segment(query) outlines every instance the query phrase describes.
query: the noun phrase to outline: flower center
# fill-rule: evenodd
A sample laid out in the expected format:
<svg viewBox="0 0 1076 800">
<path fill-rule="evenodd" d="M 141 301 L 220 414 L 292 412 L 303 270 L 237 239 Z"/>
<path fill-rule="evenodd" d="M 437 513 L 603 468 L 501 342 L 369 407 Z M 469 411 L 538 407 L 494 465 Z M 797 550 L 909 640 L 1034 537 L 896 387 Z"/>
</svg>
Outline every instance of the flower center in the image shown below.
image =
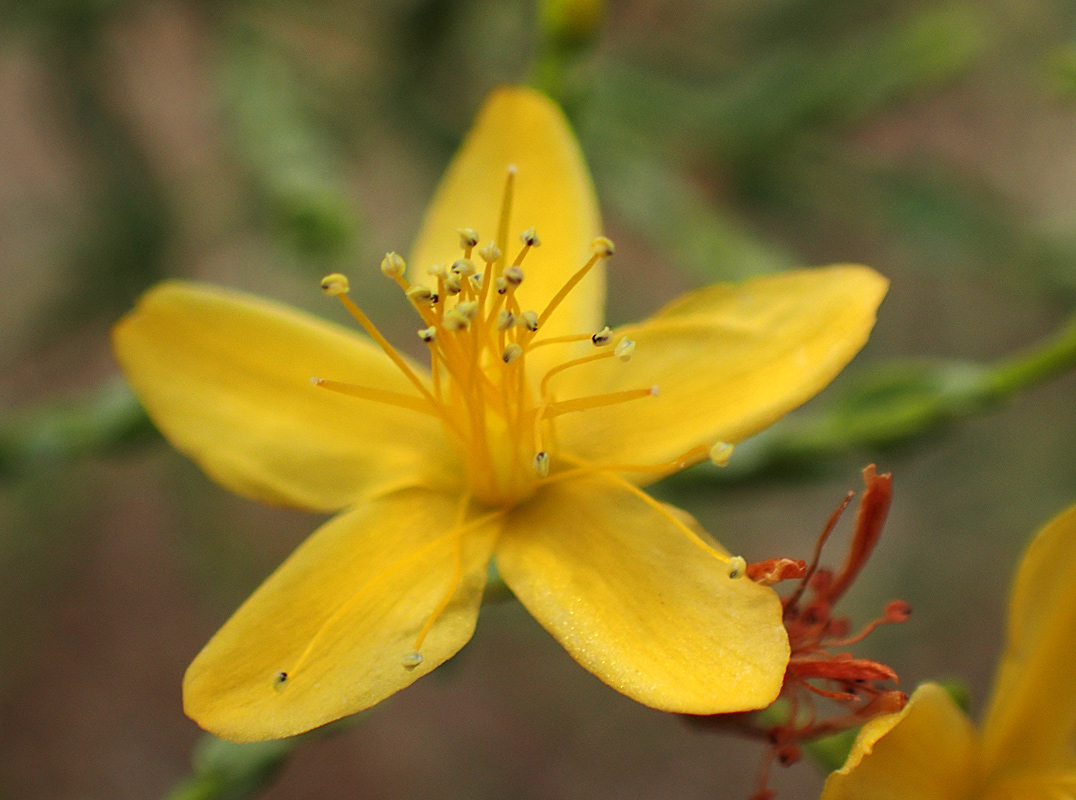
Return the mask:
<svg viewBox="0 0 1076 800">
<path fill-rule="evenodd" d="M 326 294 L 337 297 L 417 389 L 414 396 L 320 378 L 311 379 L 316 386 L 437 416 L 462 453 L 470 496 L 486 506 L 508 508 L 527 498 L 552 473 L 565 467 L 555 453 L 555 420 L 563 414 L 577 413 L 655 395 L 657 387 L 570 398 L 555 396 L 549 383 L 554 376 L 579 365 L 606 358 L 631 359 L 635 342 L 615 338 L 609 329 L 552 337 L 541 336 L 546 321 L 594 267 L 614 254 L 613 242 L 603 237 L 593 240 L 592 255 L 539 311 L 522 304 L 526 296 L 524 267 L 527 254 L 541 243 L 533 227 L 520 234 L 521 247 L 510 263 L 504 250 L 516 171 L 509 169 L 501 210 L 500 243 L 491 241 L 479 248 L 479 234 L 471 228 L 459 230 L 461 257 L 450 264 L 429 266 L 427 283 L 409 283 L 404 259 L 391 252 L 381 262 L 381 271 L 398 284 L 423 322 L 418 334 L 429 350 L 430 379 L 418 376 L 348 295 L 348 280 L 341 274 L 328 275 L 321 283 Z M 536 348 L 559 347 L 565 351 L 565 359 L 541 372 L 528 363 Z M 579 349 L 588 341 L 593 351 L 585 354 Z"/>
</svg>

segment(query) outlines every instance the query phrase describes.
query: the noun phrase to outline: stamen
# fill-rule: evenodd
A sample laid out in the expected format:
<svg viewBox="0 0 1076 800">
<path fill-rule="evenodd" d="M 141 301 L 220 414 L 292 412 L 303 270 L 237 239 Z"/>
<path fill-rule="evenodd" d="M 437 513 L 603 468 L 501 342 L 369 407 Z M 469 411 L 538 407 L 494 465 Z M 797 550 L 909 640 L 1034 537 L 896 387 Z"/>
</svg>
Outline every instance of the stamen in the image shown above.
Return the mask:
<svg viewBox="0 0 1076 800">
<path fill-rule="evenodd" d="M 542 397 L 546 395 L 549 381 L 553 376 L 563 371 L 576 366 L 587 363 L 619 355 L 614 351 L 605 351 L 596 354 L 571 360 L 558 365 L 547 371 L 540 384 L 539 393 Z"/>
<path fill-rule="evenodd" d="M 342 382 L 311 377 L 311 385 L 349 396 L 403 408 L 421 413 L 437 416 L 437 411 L 421 398 L 373 388 Z"/>
<path fill-rule="evenodd" d="M 514 286 L 518 287 L 524 280 L 524 272 L 517 263 L 505 269 L 502 276 L 508 285 Z"/>
<path fill-rule="evenodd" d="M 531 332 L 537 331 L 539 325 L 538 316 L 536 312 L 532 310 L 528 310 L 519 315 L 517 319 L 517 324 L 521 327 Z"/>
<path fill-rule="evenodd" d="M 480 257 L 489 265 L 492 265 L 502 257 L 502 252 L 492 240 L 484 246 L 479 252 Z"/>
<path fill-rule="evenodd" d="M 520 235 L 520 240 L 528 247 L 536 247 L 540 246 L 541 242 L 534 227 L 529 228 Z"/>
<path fill-rule="evenodd" d="M 528 348 L 532 350 L 535 348 L 553 344 L 571 343 L 589 340 L 593 341 L 594 335 L 586 334 L 575 334 L 539 339 L 529 344 Z"/>
<path fill-rule="evenodd" d="M 436 340 L 436 328 L 432 326 L 427 328 L 419 330 L 418 333 L 419 337 L 427 344 L 434 343 Z"/>
<path fill-rule="evenodd" d="M 405 295 L 410 301 L 416 304 L 420 303 L 433 304 L 435 295 L 428 287 L 421 285 L 415 285 L 406 290 Z"/>
<path fill-rule="evenodd" d="M 342 294 L 346 294 L 349 290 L 349 282 L 347 277 L 340 273 L 333 273 L 324 277 L 321 282 L 321 288 L 324 293 L 329 296 L 338 296 Z"/>
<path fill-rule="evenodd" d="M 422 654 L 416 651 L 412 651 L 405 654 L 401 657 L 401 665 L 407 669 L 412 670 L 419 666 L 424 660 Z"/>
<path fill-rule="evenodd" d="M 543 450 L 535 454 L 533 464 L 535 473 L 541 478 L 548 477 L 550 469 L 550 459 L 548 453 Z"/>
<path fill-rule="evenodd" d="M 547 407 L 546 419 L 567 413 L 580 412 L 642 398 L 658 396 L 660 387 L 653 386 L 647 389 L 628 390 L 565 400 L 550 403 Z"/>
<path fill-rule="evenodd" d="M 403 276 L 406 269 L 406 263 L 400 255 L 393 251 L 386 254 L 382 260 L 380 266 L 382 273 L 388 277 L 395 279 Z"/>
<path fill-rule="evenodd" d="M 543 324 L 559 305 L 599 260 L 610 258 L 614 251 L 613 243 L 605 237 L 600 237 L 591 244 L 594 254 L 591 259 L 570 278 L 552 299 L 539 317 L 539 325 Z"/>
<path fill-rule="evenodd" d="M 506 346 L 502 354 L 502 359 L 505 364 L 510 364 L 517 360 L 523 353 L 523 349 L 518 343 L 512 343 Z"/>
<path fill-rule="evenodd" d="M 728 563 L 728 575 L 730 579 L 738 579 L 745 575 L 747 571 L 747 561 L 741 556 L 733 556 Z"/>
<path fill-rule="evenodd" d="M 469 250 L 477 245 L 480 239 L 478 232 L 470 228 L 460 228 L 458 232 L 460 239 L 460 245 L 461 249 Z"/>
<path fill-rule="evenodd" d="M 732 456 L 734 450 L 734 446 L 727 442 L 718 442 L 713 445 L 709 452 L 710 459 L 713 464 L 718 467 L 724 467 L 728 465 Z"/>
<path fill-rule="evenodd" d="M 464 330 L 468 328 L 471 320 L 467 315 L 460 311 L 458 306 L 446 312 L 442 323 L 444 328 L 449 331 L 456 332 Z"/>
<path fill-rule="evenodd" d="M 608 345 L 612 340 L 613 336 L 610 328 L 607 325 L 603 330 L 591 336 L 591 340 L 594 345 L 600 347 Z"/>
<path fill-rule="evenodd" d="M 613 353 L 614 356 L 625 362 L 629 361 L 634 353 L 635 349 L 635 341 L 623 338 L 616 344 Z"/>
<path fill-rule="evenodd" d="M 325 277 L 321 283 L 322 291 L 337 298 L 366 332 L 382 349 L 435 410 L 452 428 L 456 428 L 450 419 L 444 415 L 443 408 L 428 390 L 421 380 L 411 369 L 402 356 L 398 353 L 361 309 L 346 295 L 349 287 L 347 277 L 339 273 L 334 273 Z"/>
<path fill-rule="evenodd" d="M 443 264 L 434 264 L 427 269 L 427 275 L 434 278 L 444 278 L 446 275 L 446 271 Z"/>
<path fill-rule="evenodd" d="M 285 684 L 288 679 L 288 673 L 282 671 L 275 674 L 273 681 L 274 689 L 279 692 L 283 690 Z"/>
<path fill-rule="evenodd" d="M 468 277 L 475 274 L 475 264 L 469 259 L 459 259 L 453 263 L 450 269 L 451 273 L 460 276 L 461 278 Z"/>
<path fill-rule="evenodd" d="M 448 274 L 444 279 L 444 284 L 446 293 L 452 296 L 457 295 L 461 292 L 462 286 L 459 274 Z"/>
<path fill-rule="evenodd" d="M 498 313 L 496 323 L 496 327 L 498 331 L 504 332 L 512 328 L 515 322 L 515 317 L 510 311 L 501 309 Z"/>
</svg>

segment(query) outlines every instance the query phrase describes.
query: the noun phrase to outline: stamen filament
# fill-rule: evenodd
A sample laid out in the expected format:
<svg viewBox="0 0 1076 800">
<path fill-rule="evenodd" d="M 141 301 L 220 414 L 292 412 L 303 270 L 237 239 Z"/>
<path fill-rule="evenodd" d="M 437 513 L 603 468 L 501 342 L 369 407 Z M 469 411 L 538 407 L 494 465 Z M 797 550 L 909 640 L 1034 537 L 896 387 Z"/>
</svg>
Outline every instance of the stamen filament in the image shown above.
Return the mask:
<svg viewBox="0 0 1076 800">
<path fill-rule="evenodd" d="M 570 360 L 554 367 L 547 371 L 540 384 L 539 393 L 542 397 L 547 393 L 548 383 L 553 376 L 570 368 L 587 363 L 612 357 L 616 354 L 612 351 L 604 351 L 599 353 L 576 359 Z"/>
<path fill-rule="evenodd" d="M 549 403 L 545 410 L 545 417 L 549 418 L 563 414 L 584 411 L 646 397 L 651 397 L 657 394 L 657 386 L 644 389 L 628 390 L 584 397 Z"/>
<path fill-rule="evenodd" d="M 443 409 L 427 388 L 402 357 L 381 333 L 363 311 L 345 294 L 335 295 L 349 312 L 363 328 L 378 344 L 382 349 L 427 400 L 437 409 L 437 413 L 442 413 Z"/>
<path fill-rule="evenodd" d="M 424 399 L 394 392 L 377 389 L 349 383 L 312 377 L 311 382 L 314 386 L 349 396 L 390 405 L 434 416 L 439 416 L 438 412 L 434 409 Z"/>
<path fill-rule="evenodd" d="M 593 339 L 594 334 L 574 334 L 540 339 L 529 344 L 528 347 L 532 349 L 547 345 L 579 342 Z"/>
</svg>

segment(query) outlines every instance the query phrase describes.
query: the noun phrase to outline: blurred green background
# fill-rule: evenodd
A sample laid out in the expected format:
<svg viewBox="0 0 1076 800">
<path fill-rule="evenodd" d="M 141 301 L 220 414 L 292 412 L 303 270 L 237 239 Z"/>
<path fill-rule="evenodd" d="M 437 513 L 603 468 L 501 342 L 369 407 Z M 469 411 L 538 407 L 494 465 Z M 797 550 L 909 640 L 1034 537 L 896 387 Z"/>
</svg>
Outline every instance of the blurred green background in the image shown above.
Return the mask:
<svg viewBox="0 0 1076 800">
<path fill-rule="evenodd" d="M 606 21 L 590 40 L 542 29 L 534 2 L 419 0 L 7 0 L 0 10 L 0 796 L 46 798 L 162 797 L 188 773 L 198 730 L 180 711 L 180 676 L 193 655 L 250 590 L 320 521 L 316 517 L 257 506 L 220 490 L 151 431 L 124 387 L 109 353 L 108 328 L 147 286 L 168 275 L 211 280 L 342 318 L 316 286 L 324 272 L 344 269 L 385 331 L 413 341 L 413 323 L 376 267 L 386 249 L 406 250 L 438 176 L 485 93 L 498 83 L 535 81 L 563 101 L 590 161 L 617 256 L 611 265 L 610 321 L 634 319 L 691 286 L 804 264 L 868 262 L 893 280 L 872 342 L 834 386 L 760 439 L 744 445 L 726 472 L 700 468 L 665 483 L 659 492 L 690 510 L 730 548 L 750 559 L 808 556 L 821 525 L 869 461 L 895 473 L 896 500 L 883 541 L 844 609 L 862 624 L 896 596 L 914 604 L 912 621 L 876 632 L 857 652 L 895 666 L 908 690 L 925 678 L 962 677 L 980 709 L 999 649 L 1008 582 L 1024 544 L 1045 520 L 1076 499 L 1076 380 L 1073 376 L 1076 296 L 1076 3 L 1063 0 L 761 0 L 609 2 Z M 755 784 L 760 747 L 716 736 L 622 698 L 582 670 L 513 602 L 486 607 L 473 642 L 446 667 L 382 704 L 350 730 L 297 748 L 264 798 L 746 798 Z M 774 776 L 782 799 L 817 797 L 822 775 L 807 763 Z M 841 557 L 847 520 L 827 560 Z"/>
</svg>

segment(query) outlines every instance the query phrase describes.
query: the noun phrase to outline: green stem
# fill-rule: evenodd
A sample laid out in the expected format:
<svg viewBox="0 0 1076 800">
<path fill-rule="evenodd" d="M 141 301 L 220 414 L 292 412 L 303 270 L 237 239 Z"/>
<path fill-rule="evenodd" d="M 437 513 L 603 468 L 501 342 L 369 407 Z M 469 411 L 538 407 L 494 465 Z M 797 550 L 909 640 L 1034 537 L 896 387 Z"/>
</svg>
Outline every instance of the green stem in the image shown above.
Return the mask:
<svg viewBox="0 0 1076 800">
<path fill-rule="evenodd" d="M 88 395 L 75 401 L 47 404 L 0 418 L 0 480 L 42 470 L 45 466 L 112 451 L 151 433 L 153 428 L 140 404 L 122 379 L 114 379 Z"/>
</svg>

